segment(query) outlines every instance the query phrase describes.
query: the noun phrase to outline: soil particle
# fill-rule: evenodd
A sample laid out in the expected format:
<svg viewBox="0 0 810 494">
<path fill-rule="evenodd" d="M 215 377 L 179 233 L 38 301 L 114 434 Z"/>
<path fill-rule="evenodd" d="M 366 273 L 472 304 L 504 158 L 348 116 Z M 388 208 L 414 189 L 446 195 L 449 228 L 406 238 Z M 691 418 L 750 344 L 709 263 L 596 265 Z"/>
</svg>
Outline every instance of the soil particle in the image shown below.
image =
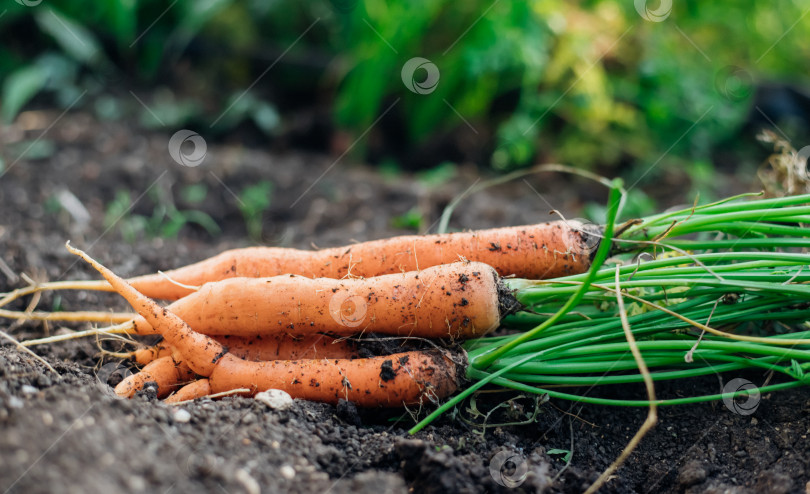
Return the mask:
<svg viewBox="0 0 810 494">
<path fill-rule="evenodd" d="M 341 398 L 336 406 L 336 414 L 338 418 L 348 424 L 356 426 L 362 426 L 362 419 L 355 404 L 352 402 Z"/>
<path fill-rule="evenodd" d="M 688 487 L 703 482 L 707 476 L 707 470 L 699 460 L 690 460 L 679 470 L 678 477 L 678 483 L 684 487 Z"/>
<path fill-rule="evenodd" d="M 396 378 L 396 372 L 393 367 L 393 361 L 389 359 L 383 362 L 381 366 L 380 378 L 384 381 L 387 382 Z"/>
</svg>

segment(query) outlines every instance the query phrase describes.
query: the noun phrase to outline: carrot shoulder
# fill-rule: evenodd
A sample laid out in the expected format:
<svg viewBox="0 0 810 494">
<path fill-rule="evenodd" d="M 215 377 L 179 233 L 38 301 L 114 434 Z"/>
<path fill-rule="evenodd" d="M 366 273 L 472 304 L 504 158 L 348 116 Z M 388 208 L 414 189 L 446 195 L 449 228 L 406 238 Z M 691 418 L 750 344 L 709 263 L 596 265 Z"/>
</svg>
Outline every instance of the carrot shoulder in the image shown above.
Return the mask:
<svg viewBox="0 0 810 494">
<path fill-rule="evenodd" d="M 512 275 L 532 279 L 544 279 L 585 272 L 589 267 L 597 233 L 594 228 L 575 221 L 557 221 L 549 223 L 466 232 L 417 236 L 403 236 L 314 251 L 269 247 L 258 247 L 230 250 L 200 262 L 160 274 L 152 274 L 129 279 L 130 283 L 142 293 L 152 298 L 175 300 L 191 293 L 193 289 L 179 285 L 199 286 L 205 283 L 235 277 L 268 277 L 286 274 L 295 274 L 312 278 L 328 278 L 339 279 L 349 275 L 360 277 L 370 277 L 393 273 L 413 271 L 465 259 L 489 264 L 502 276 Z"/>
</svg>

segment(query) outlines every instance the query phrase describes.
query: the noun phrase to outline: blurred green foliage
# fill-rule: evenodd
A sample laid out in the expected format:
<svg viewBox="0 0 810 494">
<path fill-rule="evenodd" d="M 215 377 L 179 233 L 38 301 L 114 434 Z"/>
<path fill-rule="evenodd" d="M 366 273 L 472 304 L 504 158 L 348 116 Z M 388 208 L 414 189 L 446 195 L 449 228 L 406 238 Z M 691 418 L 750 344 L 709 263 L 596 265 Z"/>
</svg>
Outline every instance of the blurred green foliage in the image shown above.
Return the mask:
<svg viewBox="0 0 810 494">
<path fill-rule="evenodd" d="M 87 91 L 99 116 L 118 119 L 129 111 L 139 111 L 145 126 L 179 126 L 193 121 L 207 123 L 211 133 L 224 133 L 247 121 L 269 136 L 277 135 L 297 110 L 292 100 L 331 107 L 334 123 L 359 139 L 387 112 L 404 122 L 396 135 L 404 148 L 418 147 L 448 132 L 473 133 L 460 147 L 470 146 L 497 169 L 519 168 L 537 160 L 563 162 L 581 167 L 631 165 L 644 170 L 665 158 L 665 163 L 710 162 L 713 150 L 734 135 L 750 110 L 754 85 L 762 80 L 807 85 L 806 61 L 810 58 L 808 1 L 755 2 L 682 0 L 659 22 L 646 21 L 635 8 L 644 1 L 555 0 L 507 1 L 394 0 L 386 2 L 342 0 L 304 2 L 245 0 L 178 0 L 169 4 L 155 0 L 53 0 L 30 7 L 7 1 L 7 12 L 0 19 L 1 116 L 8 122 L 38 94 L 49 94 L 62 108 L 75 105 Z M 421 56 L 436 65 L 440 78 L 432 91 L 420 95 L 406 88 L 401 72 L 404 63 Z M 148 113 L 127 94 L 130 87 L 151 87 Z M 411 82 L 420 83 L 428 74 L 422 67 L 413 74 Z"/>
</svg>

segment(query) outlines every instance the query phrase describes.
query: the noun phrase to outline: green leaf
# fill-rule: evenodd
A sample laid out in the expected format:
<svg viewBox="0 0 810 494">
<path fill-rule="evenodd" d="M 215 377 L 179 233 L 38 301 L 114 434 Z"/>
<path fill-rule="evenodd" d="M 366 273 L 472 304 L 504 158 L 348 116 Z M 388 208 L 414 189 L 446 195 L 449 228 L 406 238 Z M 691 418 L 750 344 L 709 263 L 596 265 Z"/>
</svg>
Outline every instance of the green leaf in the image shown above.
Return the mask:
<svg viewBox="0 0 810 494">
<path fill-rule="evenodd" d="M 17 158 L 14 159 L 39 160 L 49 158 L 55 154 L 56 150 L 56 146 L 53 141 L 46 139 L 31 140 L 21 141 L 10 146 L 9 152 Z"/>
<path fill-rule="evenodd" d="M 557 449 L 551 449 L 546 452 L 549 456 L 554 455 L 564 455 L 562 459 L 562 460 L 566 462 L 570 461 L 573 452 L 571 450 Z"/>
<path fill-rule="evenodd" d="M 47 73 L 38 66 L 32 65 L 18 70 L 9 75 L 4 82 L 2 92 L 2 117 L 5 122 L 11 123 L 23 106 L 31 100 L 45 85 L 47 81 Z"/>
<path fill-rule="evenodd" d="M 252 113 L 252 118 L 256 125 L 268 136 L 275 134 L 279 129 L 281 123 L 281 119 L 274 105 L 263 101 L 260 101 Z"/>
<path fill-rule="evenodd" d="M 203 201 L 207 197 L 208 189 L 206 183 L 199 183 L 195 184 L 191 184 L 183 187 L 180 192 L 181 198 L 186 202 L 192 204 L 197 204 Z"/>
<path fill-rule="evenodd" d="M 239 195 L 239 208 L 243 215 L 248 233 L 251 238 L 258 240 L 261 238 L 262 228 L 262 213 L 270 206 L 272 195 L 272 183 L 268 181 L 261 181 L 257 184 L 244 188 Z"/>
<path fill-rule="evenodd" d="M 393 217 L 391 223 L 394 228 L 403 229 L 408 229 L 418 231 L 423 223 L 423 217 L 417 208 L 414 208 L 402 215 Z"/>
<path fill-rule="evenodd" d="M 89 65 L 98 65 L 105 60 L 99 43 L 91 31 L 73 20 L 51 9 L 38 9 L 34 16 L 41 29 L 53 37 L 56 42 L 60 45 L 64 52 L 79 62 Z"/>
</svg>

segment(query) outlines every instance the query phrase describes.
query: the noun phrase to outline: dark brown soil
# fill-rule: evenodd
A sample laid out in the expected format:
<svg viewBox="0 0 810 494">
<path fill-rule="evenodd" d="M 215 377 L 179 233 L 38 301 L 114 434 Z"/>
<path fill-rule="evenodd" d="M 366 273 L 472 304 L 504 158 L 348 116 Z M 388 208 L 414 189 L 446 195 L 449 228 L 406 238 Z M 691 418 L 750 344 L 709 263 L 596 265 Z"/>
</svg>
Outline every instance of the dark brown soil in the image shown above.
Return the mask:
<svg viewBox="0 0 810 494">
<path fill-rule="evenodd" d="M 481 419 L 470 420 L 470 402 L 411 438 L 406 432 L 414 419 L 405 411 L 358 410 L 348 402 L 333 406 L 296 400 L 291 410 L 277 412 L 250 398 L 204 400 L 177 408 L 166 407 L 147 391 L 132 400 L 116 399 L 111 390 L 117 360 L 100 357 L 96 341 L 76 341 L 36 348 L 56 370 L 56 374 L 10 346 L 0 347 L 0 483 L 3 492 L 351 492 L 581 492 L 614 460 L 645 418 L 646 410 L 597 407 L 553 400 L 539 405 L 539 411 L 529 424 L 505 426 L 496 423 L 525 421 L 535 409 L 534 399 L 503 394 L 480 398 L 475 406 L 484 413 L 501 403 L 508 403 L 491 415 L 486 428 Z M 122 275 L 135 275 L 178 266 L 232 247 L 250 245 L 235 195 L 261 179 L 274 182 L 272 203 L 263 220 L 263 243 L 299 247 L 338 245 L 408 232 L 392 227 L 392 219 L 416 208 L 430 225 L 447 202 L 475 182 L 479 172 L 465 169 L 447 185 L 429 186 L 407 175 L 385 180 L 374 171 L 324 156 L 274 155 L 254 150 L 210 145 L 204 164 L 194 169 L 174 164 L 165 149 L 173 131 L 144 135 L 123 124 L 99 123 L 84 114 L 46 114 L 26 132 L 15 126 L 0 130 L 0 143 L 7 170 L 0 180 L 0 254 L 11 271 L 46 280 L 96 277 L 63 249 L 67 238 Z M 602 491 L 606 492 L 806 492 L 810 478 L 810 389 L 764 396 L 754 415 L 737 416 L 720 403 L 660 409 L 660 422 Z M 604 201 L 605 190 L 583 181 L 542 175 L 480 193 L 462 203 L 452 221 L 453 228 L 474 228 L 547 221 L 552 207 L 574 217 L 585 201 Z M 121 227 L 134 214 L 151 218 L 158 199 L 172 197 L 180 210 L 204 210 L 224 231 L 214 238 L 194 224 L 183 227 L 175 240 L 138 234 L 132 244 L 123 239 Z M 42 297 L 39 309 L 125 309 L 113 295 L 67 293 Z M 490 472 L 490 459 L 500 453 L 518 466 L 525 461 L 528 476 L 518 488 L 501 487 Z M 43 160 L 15 160 L 21 151 L 56 119 L 44 139 L 56 144 L 56 152 Z M 82 226 L 53 199 L 60 190 L 70 191 L 90 212 L 90 221 Z M 119 189 L 136 201 L 131 212 L 118 222 L 104 213 Z M 13 325 L 3 320 L 0 328 L 21 339 L 44 335 L 42 324 Z M 715 378 L 660 387 L 672 395 L 693 386 L 716 393 L 723 382 Z M 183 185 L 206 183 L 206 200 L 194 206 L 180 196 Z M 23 284 L 0 269 L 0 292 Z M 644 396 L 641 388 L 626 387 L 601 393 Z M 674 201 L 690 202 L 674 186 L 662 187 Z M 761 384 L 768 376 L 753 373 L 739 376 Z M 569 464 L 558 450 L 571 451 Z"/>
</svg>

